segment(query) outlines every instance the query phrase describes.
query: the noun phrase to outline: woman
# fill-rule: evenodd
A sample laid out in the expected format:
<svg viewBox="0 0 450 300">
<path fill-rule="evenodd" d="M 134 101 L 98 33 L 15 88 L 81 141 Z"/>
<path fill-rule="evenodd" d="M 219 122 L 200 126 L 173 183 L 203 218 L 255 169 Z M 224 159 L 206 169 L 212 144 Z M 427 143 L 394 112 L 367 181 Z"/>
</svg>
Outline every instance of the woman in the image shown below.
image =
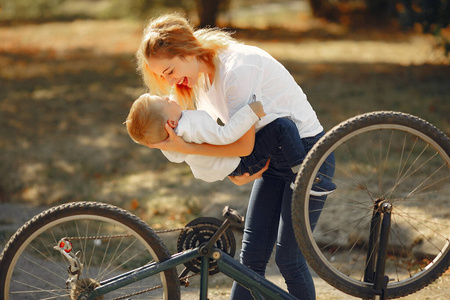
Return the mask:
<svg viewBox="0 0 450 300">
<path fill-rule="evenodd" d="M 153 145 L 156 148 L 190 154 L 217 156 L 245 156 L 252 152 L 256 131 L 278 118 L 286 117 L 292 120 L 297 126 L 306 150 L 310 150 L 313 145 L 323 134 L 323 129 L 304 93 L 286 69 L 267 53 L 258 48 L 240 44 L 227 33 L 218 29 L 207 29 L 195 30 L 186 19 L 176 15 L 165 15 L 151 21 L 145 29 L 140 47 L 136 54 L 139 70 L 145 83 L 152 93 L 166 94 L 171 91 L 184 109 L 203 109 L 226 124 L 232 115 L 242 107 L 256 100 L 262 101 L 266 115 L 256 125 L 233 144 L 221 146 L 186 143 L 167 126 L 169 137 L 166 141 Z M 263 276 L 273 249 L 276 243 L 276 262 L 291 294 L 300 299 L 315 299 L 315 290 L 313 281 L 305 261 L 296 243 L 291 218 L 291 204 L 292 192 L 291 183 L 278 176 L 286 171 L 277 155 L 259 172 L 251 176 L 247 174 L 237 177 L 229 177 L 236 184 L 241 185 L 255 180 L 249 202 L 242 244 L 241 262 Z M 232 291 L 231 299 L 251 299 L 249 292 L 238 284 L 234 283 Z M 322 168 L 325 177 L 332 178 L 332 169 L 326 163 Z M 330 155 L 328 164 L 334 165 L 334 157 Z"/>
</svg>

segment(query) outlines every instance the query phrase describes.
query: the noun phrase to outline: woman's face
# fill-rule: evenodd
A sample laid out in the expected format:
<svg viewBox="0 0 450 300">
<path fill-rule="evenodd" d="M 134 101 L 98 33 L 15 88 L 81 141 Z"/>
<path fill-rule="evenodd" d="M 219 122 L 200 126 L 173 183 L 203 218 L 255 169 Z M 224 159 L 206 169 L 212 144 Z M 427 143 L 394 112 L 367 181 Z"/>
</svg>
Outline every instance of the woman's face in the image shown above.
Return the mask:
<svg viewBox="0 0 450 300">
<path fill-rule="evenodd" d="M 158 76 L 164 77 L 167 82 L 170 86 L 179 85 L 183 85 L 192 88 L 197 85 L 199 74 L 199 63 L 195 56 L 191 56 L 185 57 L 176 56 L 173 58 L 156 58 L 152 57 L 147 60 L 149 68 L 154 73 Z"/>
</svg>

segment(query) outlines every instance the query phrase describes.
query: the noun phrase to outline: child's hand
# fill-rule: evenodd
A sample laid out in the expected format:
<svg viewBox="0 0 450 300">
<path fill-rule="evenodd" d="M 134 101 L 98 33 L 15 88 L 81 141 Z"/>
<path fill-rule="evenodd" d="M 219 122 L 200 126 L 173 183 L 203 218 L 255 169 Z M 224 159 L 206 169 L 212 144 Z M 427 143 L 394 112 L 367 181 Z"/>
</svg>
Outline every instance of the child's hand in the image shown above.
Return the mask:
<svg viewBox="0 0 450 300">
<path fill-rule="evenodd" d="M 250 176 L 249 172 L 239 176 L 228 176 L 229 179 L 236 185 L 240 186 L 248 183 L 253 181 L 254 180 L 261 178 L 263 173 L 268 169 L 270 163 L 270 159 L 269 159 L 264 167 L 258 172 Z"/>
<path fill-rule="evenodd" d="M 260 118 L 265 116 L 266 115 L 264 111 L 262 103 L 260 101 L 256 101 L 249 104 L 250 107 L 256 115 Z"/>
</svg>

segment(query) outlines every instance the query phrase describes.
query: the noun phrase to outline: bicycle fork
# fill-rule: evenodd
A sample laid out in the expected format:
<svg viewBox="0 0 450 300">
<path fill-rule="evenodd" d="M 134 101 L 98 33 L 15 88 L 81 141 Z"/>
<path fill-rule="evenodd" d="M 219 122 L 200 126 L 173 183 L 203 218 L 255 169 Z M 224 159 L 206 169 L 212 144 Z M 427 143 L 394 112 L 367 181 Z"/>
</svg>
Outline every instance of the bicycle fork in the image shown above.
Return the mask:
<svg viewBox="0 0 450 300">
<path fill-rule="evenodd" d="M 392 205 L 388 200 L 378 199 L 375 203 L 371 221 L 369 240 L 369 244 L 366 261 L 366 265 L 364 277 L 364 282 L 373 283 L 374 295 L 372 299 L 376 299 L 385 300 L 387 292 L 387 285 L 389 281 L 389 277 L 385 275 L 385 270 L 389 237 L 391 224 L 391 217 Z"/>
</svg>

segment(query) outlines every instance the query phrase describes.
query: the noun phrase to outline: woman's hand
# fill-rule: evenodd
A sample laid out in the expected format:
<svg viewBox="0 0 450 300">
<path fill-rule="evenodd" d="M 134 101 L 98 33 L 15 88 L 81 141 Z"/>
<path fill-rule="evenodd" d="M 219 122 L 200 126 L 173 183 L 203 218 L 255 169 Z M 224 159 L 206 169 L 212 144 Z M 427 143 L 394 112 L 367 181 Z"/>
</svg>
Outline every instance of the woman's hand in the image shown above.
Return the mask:
<svg viewBox="0 0 450 300">
<path fill-rule="evenodd" d="M 173 151 L 183 153 L 183 148 L 184 150 L 187 145 L 187 144 L 182 138 L 178 136 L 170 126 L 166 123 L 165 128 L 169 135 L 167 139 L 161 142 L 155 144 L 151 144 L 145 145 L 151 148 L 156 148 L 162 150 L 169 151 Z"/>
<path fill-rule="evenodd" d="M 269 159 L 264 167 L 258 172 L 250 176 L 250 174 L 248 173 L 246 173 L 240 176 L 228 176 L 231 181 L 236 185 L 241 186 L 248 183 L 253 181 L 254 180 L 261 178 L 263 173 L 268 169 L 270 163 L 270 159 Z"/>
</svg>

